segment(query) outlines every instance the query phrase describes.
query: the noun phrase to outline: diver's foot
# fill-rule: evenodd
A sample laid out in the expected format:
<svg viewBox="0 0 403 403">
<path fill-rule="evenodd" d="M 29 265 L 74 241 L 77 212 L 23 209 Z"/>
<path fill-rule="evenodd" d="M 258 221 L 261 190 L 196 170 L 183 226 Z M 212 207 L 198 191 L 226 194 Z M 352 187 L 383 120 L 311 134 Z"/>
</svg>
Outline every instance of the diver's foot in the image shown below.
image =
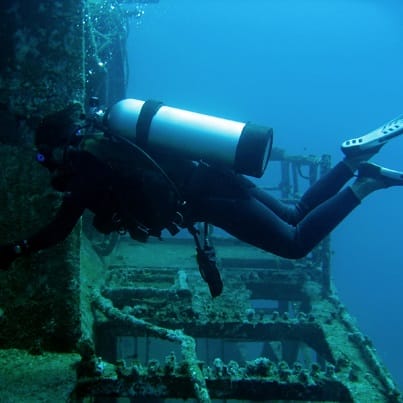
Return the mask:
<svg viewBox="0 0 403 403">
<path fill-rule="evenodd" d="M 403 172 L 393 170 L 368 162 L 360 164 L 356 181 L 350 186 L 351 190 L 359 200 L 363 200 L 367 196 L 375 191 L 393 186 L 403 186 Z"/>
<path fill-rule="evenodd" d="M 369 178 L 378 182 L 379 188 L 387 188 L 393 186 L 403 186 L 403 172 L 390 169 L 381 166 L 373 163 L 366 162 L 361 164 L 358 170 L 358 180 L 361 178 Z"/>
<path fill-rule="evenodd" d="M 341 148 L 347 159 L 361 159 L 361 161 L 367 160 L 378 152 L 382 146 L 386 144 L 389 140 L 402 134 L 403 134 L 403 115 L 398 117 L 384 124 L 384 125 L 373 131 L 360 137 L 347 140 L 342 143 Z"/>
</svg>

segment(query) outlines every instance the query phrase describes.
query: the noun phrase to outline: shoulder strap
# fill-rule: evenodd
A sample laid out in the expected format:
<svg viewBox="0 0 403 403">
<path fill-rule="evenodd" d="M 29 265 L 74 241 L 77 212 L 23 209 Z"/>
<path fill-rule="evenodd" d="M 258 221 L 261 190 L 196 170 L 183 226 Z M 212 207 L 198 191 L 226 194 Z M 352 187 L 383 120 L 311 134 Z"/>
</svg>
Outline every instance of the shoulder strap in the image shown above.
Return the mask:
<svg viewBox="0 0 403 403">
<path fill-rule="evenodd" d="M 155 199 L 155 206 L 158 206 L 158 211 L 164 212 L 158 217 L 162 217 L 159 225 L 156 221 L 148 230 L 148 235 L 152 235 L 156 236 L 162 228 L 166 228 L 174 236 L 178 231 L 177 225 L 183 225 L 180 219 L 181 215 L 177 212 L 184 203 L 181 193 L 177 187 L 164 170 L 150 155 L 137 145 L 128 140 L 123 137 L 117 136 L 87 136 L 82 140 L 81 149 L 90 153 L 109 166 L 114 171 L 118 172 L 124 176 L 135 176 L 140 174 L 148 178 L 154 177 L 156 179 L 149 188 L 147 194 L 150 197 Z M 172 196 L 166 202 L 158 200 L 159 194 L 155 190 L 156 183 L 160 183 L 163 188 Z M 144 231 L 148 228 L 139 222 L 138 228 L 141 228 L 142 240 L 148 236 Z"/>
</svg>

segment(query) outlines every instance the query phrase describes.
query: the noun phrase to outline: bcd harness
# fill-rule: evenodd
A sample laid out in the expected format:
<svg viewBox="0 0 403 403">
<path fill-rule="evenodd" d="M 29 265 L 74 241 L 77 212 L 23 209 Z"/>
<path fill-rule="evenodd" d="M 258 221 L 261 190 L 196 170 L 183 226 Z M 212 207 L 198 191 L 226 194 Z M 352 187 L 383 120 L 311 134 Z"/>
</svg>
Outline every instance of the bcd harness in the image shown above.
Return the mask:
<svg viewBox="0 0 403 403">
<path fill-rule="evenodd" d="M 122 212 L 118 211 L 106 220 L 104 217 L 95 216 L 93 224 L 100 231 L 106 233 L 116 231 L 123 233 L 128 232 L 133 239 L 143 242 L 150 236 L 160 237 L 161 232 L 165 227 L 173 236 L 182 228 L 187 228 L 194 239 L 196 246 L 196 258 L 201 276 L 208 285 L 212 298 L 221 295 L 223 285 L 217 265 L 216 252 L 209 239 L 208 228 L 208 223 L 203 224 L 203 233 L 196 228 L 187 211 L 187 205 L 178 188 L 165 171 L 149 154 L 140 147 L 129 140 L 119 136 L 109 134 L 100 136 L 85 135 L 79 147 L 92 154 L 99 160 L 108 165 L 118 176 L 123 174 L 128 180 L 135 175 L 141 177 L 144 181 L 148 181 L 141 190 L 146 196 L 150 211 L 149 220 L 145 222 L 142 217 L 134 217 L 132 213 L 122 217 Z M 130 194 L 138 194 L 138 189 L 131 189 L 126 182 L 124 192 L 125 196 L 130 198 Z M 123 193 L 121 187 L 118 193 Z"/>
</svg>

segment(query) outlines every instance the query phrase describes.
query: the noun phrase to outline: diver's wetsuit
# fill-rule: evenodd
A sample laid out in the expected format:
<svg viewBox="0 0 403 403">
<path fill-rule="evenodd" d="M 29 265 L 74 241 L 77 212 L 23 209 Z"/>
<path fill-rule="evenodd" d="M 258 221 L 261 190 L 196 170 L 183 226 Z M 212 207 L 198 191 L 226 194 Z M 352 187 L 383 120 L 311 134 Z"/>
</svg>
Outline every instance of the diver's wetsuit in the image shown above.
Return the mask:
<svg viewBox="0 0 403 403">
<path fill-rule="evenodd" d="M 242 175 L 236 175 L 230 171 L 201 164 L 198 168 L 182 167 L 175 172 L 181 172 L 180 178 L 167 169 L 173 181 L 177 184 L 187 201 L 189 219 L 194 222 L 205 221 L 223 229 L 237 238 L 267 251 L 286 258 L 299 258 L 304 256 L 339 224 L 360 202 L 350 188 L 340 189 L 352 176 L 351 170 L 343 163 L 339 163 L 332 170 L 313 185 L 304 195 L 299 203 L 295 206 L 286 205 L 260 189 Z M 113 174 L 110 169 L 87 152 L 77 151 L 70 155 L 69 172 L 53 183 L 56 188 L 65 192 L 65 197 L 61 207 L 53 222 L 29 239 L 28 243 L 32 251 L 43 249 L 57 243 L 68 235 L 86 208 L 100 215 L 112 216 L 116 209 L 123 204 L 126 211 L 139 207 L 143 205 L 141 191 L 133 188 L 133 184 L 123 183 L 122 179 Z M 126 196 L 129 188 L 133 190 L 131 198 Z M 181 165 L 182 161 L 175 161 L 175 165 Z M 122 186 L 115 185 L 122 181 Z"/>
<path fill-rule="evenodd" d="M 190 192 L 199 196 L 192 200 L 194 216 L 198 222 L 205 220 L 222 229 L 239 239 L 282 257 L 295 259 L 305 256 L 349 214 L 360 202 L 349 187 L 339 191 L 353 175 L 351 171 L 344 163 L 340 162 L 330 171 L 312 186 L 294 207 L 283 203 L 257 187 L 244 177 L 218 173 L 213 169 L 206 168 L 198 173 L 202 178 L 196 181 L 201 184 L 198 191 Z"/>
</svg>

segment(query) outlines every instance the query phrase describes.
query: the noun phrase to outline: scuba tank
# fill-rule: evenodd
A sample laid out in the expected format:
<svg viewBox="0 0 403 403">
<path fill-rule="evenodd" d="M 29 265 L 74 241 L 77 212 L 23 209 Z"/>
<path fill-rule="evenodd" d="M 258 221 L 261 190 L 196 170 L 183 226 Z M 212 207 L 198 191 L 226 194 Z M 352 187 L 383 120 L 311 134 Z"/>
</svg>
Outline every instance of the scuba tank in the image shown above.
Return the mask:
<svg viewBox="0 0 403 403">
<path fill-rule="evenodd" d="M 269 160 L 273 139 L 273 130 L 267 127 L 225 119 L 167 106 L 158 101 L 143 101 L 135 99 L 124 99 L 111 106 L 103 115 L 103 128 L 113 134 L 129 140 L 145 150 L 152 152 L 160 152 L 188 160 L 204 161 L 208 163 L 226 166 L 238 173 L 258 177 L 263 175 Z"/>
</svg>

